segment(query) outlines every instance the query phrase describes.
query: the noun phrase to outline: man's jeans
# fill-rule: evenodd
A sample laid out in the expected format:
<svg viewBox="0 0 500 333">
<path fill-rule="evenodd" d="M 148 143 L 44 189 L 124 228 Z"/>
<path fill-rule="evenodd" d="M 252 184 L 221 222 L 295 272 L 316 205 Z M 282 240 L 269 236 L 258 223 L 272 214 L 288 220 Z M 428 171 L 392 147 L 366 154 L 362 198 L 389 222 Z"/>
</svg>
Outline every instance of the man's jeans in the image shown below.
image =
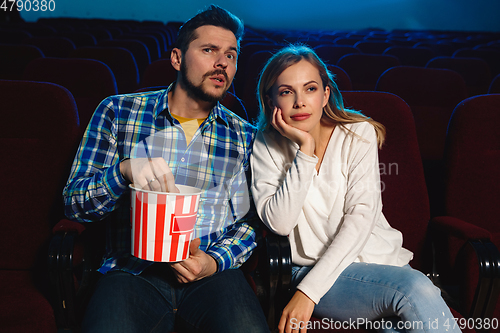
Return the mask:
<svg viewBox="0 0 500 333">
<path fill-rule="evenodd" d="M 263 312 L 254 293 L 240 270 L 228 270 L 190 284 L 181 284 L 177 282 L 170 268 L 165 264 L 155 264 L 144 272 L 137 276 L 121 271 L 111 271 L 101 277 L 86 312 L 83 325 L 83 332 L 99 333 L 162 332 L 228 332 L 269 332 Z"/>
<path fill-rule="evenodd" d="M 442 298 L 440 292 L 425 275 L 407 265 L 403 267 L 361 263 L 353 263 L 343 271 L 331 288 L 315 307 L 314 316 L 322 319 L 316 324 L 323 328 L 355 328 L 360 327 L 364 324 L 380 332 L 460 332 L 459 328 L 455 327 L 455 320 L 448 307 Z M 296 286 L 313 266 L 306 267 L 294 266 L 293 271 L 292 284 Z M 298 328 L 299 322 L 294 325 Z"/>
</svg>

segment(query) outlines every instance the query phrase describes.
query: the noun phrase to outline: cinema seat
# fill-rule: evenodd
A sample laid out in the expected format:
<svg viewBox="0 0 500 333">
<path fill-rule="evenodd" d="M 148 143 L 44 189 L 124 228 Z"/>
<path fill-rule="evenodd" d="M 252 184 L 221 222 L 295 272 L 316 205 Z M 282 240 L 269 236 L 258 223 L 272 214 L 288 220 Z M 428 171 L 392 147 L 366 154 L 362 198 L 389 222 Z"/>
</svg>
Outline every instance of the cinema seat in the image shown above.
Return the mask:
<svg viewBox="0 0 500 333">
<path fill-rule="evenodd" d="M 488 92 L 488 88 L 492 78 L 491 72 L 488 63 L 482 59 L 478 58 L 441 57 L 436 57 L 428 61 L 425 67 L 430 68 L 440 68 L 453 70 L 459 73 L 464 79 L 466 84 L 469 97 L 477 95 L 485 94 Z"/>
<path fill-rule="evenodd" d="M 89 122 L 98 104 L 105 98 L 118 93 L 115 78 L 110 68 L 102 62 L 92 59 L 68 58 L 38 58 L 29 63 L 24 72 L 23 78 L 26 80 L 37 81 L 44 81 L 58 84 L 68 89 L 72 94 L 75 99 L 77 106 L 82 130 L 84 130 Z"/>
<path fill-rule="evenodd" d="M 347 54 L 357 53 L 361 53 L 361 51 L 353 46 L 343 45 L 345 46 L 339 45 L 320 45 L 322 46 L 315 47 L 314 50 L 319 57 L 327 64 L 332 65 L 336 65 L 339 59 L 343 56 Z"/>
<path fill-rule="evenodd" d="M 5 333 L 30 332 L 53 333 L 57 331 L 56 321 L 59 317 L 60 307 L 48 281 L 49 271 L 47 263 L 47 251 L 52 228 L 63 216 L 61 193 L 68 175 L 79 137 L 79 125 L 76 104 L 70 92 L 61 86 L 50 83 L 0 80 L 0 97 L 2 101 L 0 129 L 0 152 L 2 159 L 0 171 L 3 176 L 0 203 L 2 214 L 0 222 L 0 302 L 0 332 Z"/>
<path fill-rule="evenodd" d="M 358 53 L 360 54 L 348 54 L 340 58 L 337 65 L 346 71 L 350 78 L 352 83 L 352 90 L 366 90 L 373 91 L 381 74 L 391 67 L 399 66 L 401 65 L 397 57 L 388 55 Z"/>
<path fill-rule="evenodd" d="M 382 54 L 391 55 L 397 57 L 402 65 L 407 66 L 411 66 L 424 67 L 430 59 L 436 56 L 432 49 L 424 47 L 395 46 L 393 46 L 386 49 Z"/>
<path fill-rule="evenodd" d="M 0 44 L 0 79 L 9 80 L 21 80 L 25 68 L 33 59 L 45 57 L 43 53 L 37 46 L 22 44 Z"/>
<path fill-rule="evenodd" d="M 400 98 L 393 94 L 381 92 L 361 91 L 342 92 L 345 107 L 360 110 L 365 114 L 386 126 L 387 134 L 385 144 L 379 152 L 379 159 L 382 190 L 383 212 L 390 224 L 403 233 L 403 246 L 414 253 L 414 259 L 409 263 L 412 267 L 428 274 L 433 279 L 434 274 L 431 243 L 432 239 L 428 237 L 428 223 L 430 218 L 429 203 L 417 139 L 415 125 L 410 107 Z M 278 272 L 271 275 L 276 278 L 271 283 L 271 294 L 281 295 L 286 294 L 282 287 L 290 284 L 291 267 L 280 264 L 291 261 L 285 257 L 289 254 L 288 236 L 278 236 L 281 250 L 277 250 L 278 258 L 272 260 L 277 268 Z M 332 325 L 326 329 L 314 329 L 307 332 L 327 333 L 332 332 L 373 332 L 360 327 L 356 329 L 336 329 Z M 275 328 L 278 322 L 281 308 L 275 309 Z M 458 318 L 464 318 L 455 309 L 451 309 L 453 314 Z M 313 322 L 321 324 L 321 318 L 313 318 Z M 475 330 L 464 329 L 463 332 L 475 332 Z M 279 266 L 286 267 L 288 272 L 284 271 Z M 280 305 L 275 301 L 275 307 Z"/>
<path fill-rule="evenodd" d="M 493 78 L 487 92 L 490 94 L 496 94 L 500 93 L 500 74 Z"/>
<path fill-rule="evenodd" d="M 152 87 L 157 86 L 165 86 L 171 83 L 176 80 L 177 76 L 177 72 L 172 66 L 170 58 L 166 59 L 161 59 L 154 61 L 146 67 L 145 71 L 140 83 L 140 88 Z"/>
<path fill-rule="evenodd" d="M 409 66 L 397 66 L 389 69 L 381 75 L 374 90 L 389 92 L 401 97 L 411 108 L 415 121 L 420 151 L 424 166 L 424 170 L 431 200 L 431 213 L 433 217 L 442 214 L 443 198 L 443 167 L 442 162 L 447 126 L 453 110 L 458 103 L 468 97 L 466 84 L 461 75 L 454 71 L 447 69 L 440 69 Z"/>
<path fill-rule="evenodd" d="M 85 58 L 98 60 L 109 66 L 115 77 L 117 83 L 118 93 L 129 93 L 134 91 L 137 89 L 139 82 L 139 73 L 136 61 L 132 53 L 127 49 L 119 47 L 106 47 L 83 47 L 75 49 L 70 55 L 71 58 Z"/>
<path fill-rule="evenodd" d="M 440 267 L 446 267 L 441 278 L 449 284 L 457 286 L 455 295 L 461 302 L 464 312 L 473 318 L 500 318 L 500 302 L 498 302 L 500 291 L 500 220 L 497 209 L 500 198 L 500 175 L 499 171 L 500 159 L 500 137 L 498 133 L 500 94 L 486 94 L 468 98 L 457 105 L 450 120 L 447 136 L 445 154 L 446 169 L 445 215 L 433 219 L 431 224 L 438 232 L 453 230 L 448 233 L 445 242 L 438 243 L 437 251 L 446 255 L 440 263 Z M 499 328 L 489 332 L 500 332 Z"/>
</svg>

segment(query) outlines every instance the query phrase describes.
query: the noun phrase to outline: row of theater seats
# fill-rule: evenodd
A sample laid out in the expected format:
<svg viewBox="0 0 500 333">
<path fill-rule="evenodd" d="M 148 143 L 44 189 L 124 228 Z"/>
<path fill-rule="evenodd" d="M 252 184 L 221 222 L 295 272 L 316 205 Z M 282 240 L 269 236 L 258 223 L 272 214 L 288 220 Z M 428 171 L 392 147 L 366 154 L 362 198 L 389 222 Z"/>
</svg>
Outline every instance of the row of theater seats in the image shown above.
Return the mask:
<svg viewBox="0 0 500 333">
<path fill-rule="evenodd" d="M 464 281 L 455 282 L 465 287 L 459 289 L 460 310 L 465 316 L 499 316 L 498 310 L 494 310 L 498 292 L 498 257 L 490 248 L 493 243 L 499 245 L 499 221 L 493 211 L 499 201 L 498 162 L 499 132 L 489 126 L 498 124 L 499 78 L 493 79 L 495 63 L 477 54 L 472 58 L 456 56 L 459 50 L 489 49 L 495 55 L 498 36 L 487 34 L 468 35 L 450 33 L 448 38 L 414 32 L 393 32 L 392 35 L 384 31 L 344 34 L 342 32 L 304 33 L 248 29 L 239 59 L 239 69 L 234 82 L 233 94 L 229 94 L 223 104 L 251 121 L 256 115 L 255 91 L 257 76 L 263 64 L 274 51 L 289 42 L 303 42 L 315 47 L 319 55 L 328 63 L 345 98 L 345 106 L 363 111 L 388 127 L 388 145 L 381 151 L 381 159 L 387 166 L 395 162 L 382 156 L 396 151 L 404 157 L 407 146 L 396 148 L 395 142 L 414 140 L 398 127 L 396 114 L 393 118 L 379 112 L 395 109 L 399 104 L 415 124 L 408 131 L 416 131 L 416 151 L 420 156 L 426 182 L 414 186 L 424 188 L 429 198 L 420 195 L 418 202 L 425 202 L 405 210 L 408 213 L 422 213 L 418 236 L 415 230 L 405 232 L 406 246 L 418 252 L 422 249 L 429 216 L 448 215 L 433 224 L 438 231 L 444 231 L 447 238 L 438 244 L 437 249 L 449 257 L 440 263 L 446 268 L 444 275 L 454 272 L 462 265 L 469 273 L 462 277 Z M 6 196 L 1 201 L 9 209 L 5 221 L 22 221 L 18 223 L 2 224 L 2 235 L 9 238 L 12 232 L 19 236 L 2 243 L 9 256 L 2 257 L 1 287 L 33 282 L 31 272 L 40 272 L 33 254 L 45 252 L 42 249 L 50 233 L 49 227 L 57 221 L 59 215 L 49 215 L 40 206 L 26 212 L 18 205 L 33 201 L 26 194 L 41 195 L 26 184 L 43 184 L 26 176 L 41 177 L 47 174 L 62 178 L 56 181 L 46 175 L 42 182 L 63 183 L 68 171 L 68 164 L 51 168 L 52 163 L 58 163 L 43 147 L 57 151 L 65 162 L 74 152 L 66 154 L 69 148 L 54 148 L 58 140 L 76 144 L 98 103 L 107 96 L 123 92 L 151 90 L 155 87 L 164 87 L 176 78 L 167 56 L 174 39 L 170 38 L 162 56 L 142 66 L 142 77 L 140 74 L 137 57 L 132 45 L 146 45 L 137 39 L 120 39 L 129 25 L 131 32 L 145 26 L 136 22 L 89 22 L 85 20 L 50 22 L 51 28 L 42 33 L 38 29 L 49 21 L 31 25 L 30 34 L 41 39 L 54 40 L 72 25 L 76 34 L 86 29 L 98 36 L 103 29 L 109 32 L 99 37 L 101 45 L 77 46 L 71 52 L 82 52 L 79 56 L 49 57 L 42 52 L 31 59 L 13 51 L 17 47 L 41 50 L 16 38 L 0 45 L 0 57 L 8 55 L 8 66 L 0 71 L 0 79 L 17 79 L 22 81 L 2 81 L 2 100 L 7 101 L 3 110 L 14 118 L 5 117 L 2 155 L 8 157 L 5 174 L 13 175 L 8 179 L 6 193 L 13 193 L 20 187 L 28 190 L 18 195 Z M 419 50 L 424 43 L 434 46 L 437 57 L 431 58 L 424 66 L 408 66 L 402 56 L 383 54 L 382 44 L 378 52 L 367 53 L 362 43 L 381 43 L 375 37 L 386 37 L 382 43 L 389 41 L 409 50 Z M 405 183 L 397 182 L 396 192 L 384 191 L 384 202 L 399 208 L 389 212 L 397 228 L 404 229 L 407 218 L 400 215 L 403 202 L 414 200 L 408 196 L 395 195 L 391 200 L 390 193 L 400 193 Z M 76 111 L 81 125 L 68 124 L 67 130 L 57 133 L 58 120 L 73 122 Z M 137 70 L 126 70 L 117 63 L 128 58 Z M 470 244 L 484 247 L 480 256 L 470 255 Z M 42 89 L 34 82 L 47 81 L 66 87 L 69 92 L 51 84 Z M 60 188 L 46 195 L 48 201 L 57 202 Z M 478 259 L 488 271 L 470 270 Z M 103 46 L 118 41 L 128 41 L 128 47 Z M 420 171 L 403 171 L 410 175 L 408 178 L 402 176 L 403 170 L 393 180 L 411 179 L 411 175 Z M 474 83 L 474 75 L 488 77 L 481 85 Z M 17 164 L 39 167 L 37 172 L 17 167 Z M 17 77 L 4 77 L 17 64 Z M 13 287 L 6 300 L 12 300 L 19 296 Z M 448 54 L 435 45 L 448 45 L 447 53 L 452 47 L 457 49 Z M 2 31 L 17 31 L 21 27 L 1 26 Z M 177 24 L 168 28 L 159 25 L 154 29 L 175 31 Z M 21 245 L 21 258 L 10 254 L 18 251 L 16 243 Z M 452 124 L 461 123 L 461 131 L 453 132 Z M 45 302 L 38 293 L 35 299 L 39 305 Z M 12 226 L 21 226 L 29 232 L 19 232 Z M 61 107 L 52 104 L 60 99 L 66 104 Z M 62 135 L 53 141 L 47 133 Z M 61 116 L 54 112 L 67 110 L 68 115 Z M 398 168 L 408 167 L 411 163 L 401 162 Z M 134 79 L 127 82 L 127 75 L 134 73 Z M 33 125 L 24 125 L 28 118 L 34 121 Z M 36 228 L 30 229 L 29 223 L 38 223 Z M 51 321 L 48 312 L 39 312 Z M 466 183 L 450 183 L 458 178 Z M 51 211 L 60 213 L 59 208 L 51 208 Z M 32 158 L 32 162 L 23 162 L 25 158 Z M 457 120 L 461 113 L 466 120 Z M 351 90 L 365 90 L 365 92 L 350 92 Z M 8 307 L 7 303 L 0 305 L 2 309 Z M 452 199 L 453 192 L 460 199 Z M 27 312 L 26 304 L 19 304 Z M 424 206 L 430 202 L 430 210 Z M 481 240 L 479 245 L 471 242 Z M 467 150 L 460 145 L 467 144 Z M 457 158 L 450 153 L 457 152 Z"/>
<path fill-rule="evenodd" d="M 468 35 L 457 33 L 390 32 L 386 31 L 344 32 L 335 31 L 286 34 L 278 31 L 247 29 L 246 38 L 243 42 L 239 62 L 239 69 L 235 83 L 235 92 L 254 109 L 253 90 L 259 70 L 266 58 L 261 52 L 271 52 L 290 42 L 301 42 L 313 46 L 320 57 L 330 65 L 336 65 L 344 69 L 350 76 L 353 90 L 373 90 L 380 74 L 388 68 L 401 65 L 452 69 L 460 73 L 466 82 L 469 95 L 483 94 L 487 92 L 493 78 L 500 73 L 500 38 L 497 34 L 473 33 Z M 164 25 L 160 22 L 134 23 L 126 21 L 52 19 L 43 19 L 36 23 L 0 26 L 0 42 L 2 46 L 1 79 L 20 79 L 28 61 L 38 57 L 64 57 L 93 58 L 104 62 L 114 71 L 119 93 L 130 92 L 138 88 L 150 86 L 145 77 L 147 66 L 159 58 L 167 58 L 175 40 L 175 34 L 179 24 Z M 90 38 L 86 41 L 82 39 L 83 34 Z M 249 90 L 250 97 L 243 96 Z M 165 79 L 161 85 L 169 84 Z"/>
<path fill-rule="evenodd" d="M 455 108 L 450 121 L 445 143 L 446 178 L 446 208 L 444 215 L 430 219 L 429 202 L 417 137 L 417 132 L 411 108 L 403 99 L 391 93 L 376 91 L 343 91 L 343 96 L 347 105 L 364 110 L 367 115 L 385 124 L 388 131 L 386 146 L 380 151 L 381 175 L 383 186 L 384 213 L 394 227 L 402 231 L 405 237 L 404 245 L 416 254 L 411 266 L 431 274 L 435 280 L 439 277 L 444 286 L 451 287 L 453 312 L 458 318 L 498 318 L 500 311 L 497 301 L 499 293 L 500 232 L 496 207 L 500 199 L 500 180 L 498 171 L 500 138 L 498 132 L 500 94 L 479 95 L 461 101 Z M 68 291 L 86 282 L 73 279 L 74 263 L 81 262 L 82 254 L 69 251 L 71 234 L 81 233 L 86 227 L 66 222 L 55 224 L 63 218 L 61 194 L 82 131 L 75 100 L 69 90 L 53 83 L 15 80 L 0 80 L 0 97 L 2 101 L 1 150 L 3 161 L 0 171 L 6 175 L 0 201 L 4 217 L 0 225 L 0 288 L 3 296 L 0 302 L 2 332 L 32 331 L 35 326 L 38 332 L 56 332 L 56 326 L 67 328 L 78 321 L 74 318 L 82 313 L 67 314 L 76 297 L 85 297 Z M 280 273 L 275 275 L 283 279 L 290 274 Z M 475 332 L 466 326 L 463 332 Z M 283 283 L 269 283 L 272 288 Z M 284 292 L 270 293 L 283 296 Z"/>
</svg>

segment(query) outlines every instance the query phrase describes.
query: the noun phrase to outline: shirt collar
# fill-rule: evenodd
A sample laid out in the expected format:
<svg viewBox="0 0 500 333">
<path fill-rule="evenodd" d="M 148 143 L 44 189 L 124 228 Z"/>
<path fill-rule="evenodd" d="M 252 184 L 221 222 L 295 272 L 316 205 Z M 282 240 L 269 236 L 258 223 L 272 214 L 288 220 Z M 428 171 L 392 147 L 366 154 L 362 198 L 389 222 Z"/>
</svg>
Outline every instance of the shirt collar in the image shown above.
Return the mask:
<svg viewBox="0 0 500 333">
<path fill-rule="evenodd" d="M 165 111 L 165 116 L 173 123 L 173 118 L 168 109 L 168 94 L 174 86 L 175 82 L 170 84 L 166 90 L 162 94 L 159 98 L 158 102 L 156 105 L 155 114 L 155 118 Z M 207 118 L 207 122 L 217 121 L 217 122 L 221 123 L 227 127 L 228 126 L 228 122 L 224 108 L 218 101 L 212 109 L 208 117 Z"/>
</svg>

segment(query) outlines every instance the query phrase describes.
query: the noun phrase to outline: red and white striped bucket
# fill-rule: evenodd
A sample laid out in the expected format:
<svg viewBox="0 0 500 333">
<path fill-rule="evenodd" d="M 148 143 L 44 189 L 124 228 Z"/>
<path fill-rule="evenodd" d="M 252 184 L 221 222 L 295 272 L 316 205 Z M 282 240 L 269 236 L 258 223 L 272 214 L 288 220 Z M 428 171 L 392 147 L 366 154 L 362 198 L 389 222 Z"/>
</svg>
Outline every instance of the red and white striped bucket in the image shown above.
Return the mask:
<svg viewBox="0 0 500 333">
<path fill-rule="evenodd" d="M 139 189 L 130 184 L 131 192 L 131 217 L 132 239 L 131 254 L 141 259 L 158 262 L 173 262 L 185 260 L 189 255 L 189 245 L 192 239 L 194 226 L 196 222 L 197 213 L 201 191 L 193 187 L 176 185 L 181 193 L 173 193 L 157 192 Z"/>
</svg>

